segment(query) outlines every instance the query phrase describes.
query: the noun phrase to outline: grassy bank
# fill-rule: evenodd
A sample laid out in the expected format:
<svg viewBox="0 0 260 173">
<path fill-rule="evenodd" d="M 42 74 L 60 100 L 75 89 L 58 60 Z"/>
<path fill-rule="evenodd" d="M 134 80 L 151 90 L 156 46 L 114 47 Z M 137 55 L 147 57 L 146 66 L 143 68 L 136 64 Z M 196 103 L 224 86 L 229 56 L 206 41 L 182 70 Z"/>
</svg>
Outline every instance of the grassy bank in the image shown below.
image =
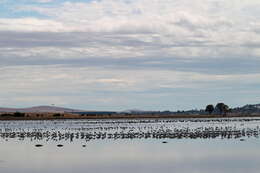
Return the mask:
<svg viewBox="0 0 260 173">
<path fill-rule="evenodd" d="M 244 115 L 238 114 L 218 115 L 198 115 L 170 114 L 165 115 L 157 114 L 118 114 L 98 115 L 84 115 L 68 113 L 1 113 L 0 116 L 0 120 L 45 120 L 66 119 L 127 119 L 148 118 L 218 118 L 239 117 L 260 117 L 260 113 L 259 115 Z"/>
</svg>

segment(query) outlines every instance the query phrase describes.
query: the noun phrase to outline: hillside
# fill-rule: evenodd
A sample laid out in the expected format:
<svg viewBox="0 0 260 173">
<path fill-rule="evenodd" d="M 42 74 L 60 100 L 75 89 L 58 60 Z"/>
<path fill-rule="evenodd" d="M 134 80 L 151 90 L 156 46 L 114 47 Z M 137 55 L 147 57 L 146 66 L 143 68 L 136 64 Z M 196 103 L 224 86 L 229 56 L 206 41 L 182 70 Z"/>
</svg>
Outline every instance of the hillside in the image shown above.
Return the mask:
<svg viewBox="0 0 260 173">
<path fill-rule="evenodd" d="M 260 111 L 260 104 L 247 104 L 249 105 L 245 105 L 245 106 L 232 109 L 233 114 L 234 113 L 247 114 L 253 114 L 258 113 L 259 115 Z"/>
<path fill-rule="evenodd" d="M 22 108 L 1 108 L 0 106 L 0 112 L 9 112 L 7 113 L 16 112 L 21 112 L 25 113 L 32 112 L 49 112 L 56 113 L 73 112 L 80 112 L 85 110 L 79 110 L 67 108 L 62 107 L 50 106 L 34 106 L 36 107 Z"/>
</svg>

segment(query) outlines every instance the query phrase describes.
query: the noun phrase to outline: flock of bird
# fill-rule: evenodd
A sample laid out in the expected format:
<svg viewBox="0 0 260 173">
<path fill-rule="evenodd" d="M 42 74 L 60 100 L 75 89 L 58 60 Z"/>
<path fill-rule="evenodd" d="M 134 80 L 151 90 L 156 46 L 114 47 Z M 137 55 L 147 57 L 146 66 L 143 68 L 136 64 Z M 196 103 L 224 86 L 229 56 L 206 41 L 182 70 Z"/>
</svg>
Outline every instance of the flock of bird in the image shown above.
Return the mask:
<svg viewBox="0 0 260 173">
<path fill-rule="evenodd" d="M 22 122 L 15 121 L 5 122 L 0 122 L 0 139 L 7 140 L 15 139 L 22 140 L 39 141 L 43 140 L 48 141 L 67 141 L 72 142 L 76 140 L 82 140 L 86 141 L 97 140 L 112 140 L 135 139 L 160 139 L 164 140 L 169 139 L 216 139 L 214 138 L 223 139 L 240 139 L 241 141 L 251 137 L 258 138 L 260 134 L 260 119 L 247 118 L 231 119 L 225 118 L 227 119 L 145 119 L 137 120 L 139 119 L 131 120 L 102 120 L 80 121 L 71 121 L 67 120 L 51 121 L 40 123 L 38 121 Z"/>
<path fill-rule="evenodd" d="M 201 128 L 192 129 L 188 128 L 180 129 L 169 130 L 169 129 L 164 130 L 138 131 L 134 131 L 128 130 L 130 131 L 112 132 L 114 133 L 106 132 L 63 132 L 59 131 L 31 132 L 4 132 L 0 133 L 0 138 L 5 139 L 18 138 L 19 140 L 23 140 L 28 137 L 31 140 L 41 140 L 46 139 L 46 141 L 52 140 L 55 141 L 59 141 L 63 140 L 73 142 L 74 139 L 78 140 L 79 139 L 88 141 L 92 140 L 107 139 L 151 139 L 149 138 L 158 139 L 184 139 L 211 138 L 209 139 L 216 138 L 227 139 L 247 137 L 254 137 L 258 138 L 260 131 L 259 127 L 253 129 L 249 128 L 245 128 L 241 130 L 233 127 L 217 128 L 207 128 L 199 127 Z"/>
</svg>

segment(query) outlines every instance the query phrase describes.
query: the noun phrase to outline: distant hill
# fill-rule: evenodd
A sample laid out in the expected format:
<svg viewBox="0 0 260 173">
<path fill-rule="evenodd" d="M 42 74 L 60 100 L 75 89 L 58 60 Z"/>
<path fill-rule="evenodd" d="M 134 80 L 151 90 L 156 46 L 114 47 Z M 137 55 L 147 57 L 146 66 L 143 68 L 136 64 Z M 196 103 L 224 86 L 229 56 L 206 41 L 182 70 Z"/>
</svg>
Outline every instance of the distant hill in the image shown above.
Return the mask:
<svg viewBox="0 0 260 173">
<path fill-rule="evenodd" d="M 0 112 L 21 112 L 25 113 L 30 112 L 34 113 L 35 112 L 50 112 L 54 113 L 53 112 L 57 113 L 72 112 L 82 112 L 86 110 L 79 110 L 67 108 L 62 107 L 50 106 L 35 106 L 37 107 L 21 108 L 1 108 L 0 106 Z"/>
<path fill-rule="evenodd" d="M 209 114 L 203 109 L 199 110 L 195 109 L 196 110 L 177 111 L 171 112 L 173 111 L 147 111 L 135 109 L 130 109 L 132 110 L 126 110 L 121 112 L 121 113 L 138 114 L 155 114 L 153 113 L 162 114 L 171 114 L 194 115 L 202 115 Z M 248 104 L 246 105 L 241 107 L 231 108 L 231 113 L 242 115 L 249 115 L 260 114 L 260 104 Z M 217 114 L 219 113 L 214 113 Z"/>
<path fill-rule="evenodd" d="M 242 109 L 253 109 L 251 108 L 256 109 L 260 109 L 260 104 L 250 104 L 252 105 L 249 104 L 244 106 L 243 105 Z"/>
<path fill-rule="evenodd" d="M 80 110 L 74 109 L 61 107 L 51 106 L 34 106 L 36 107 L 22 108 L 1 108 L 0 106 L 0 113 L 4 113 L 19 112 L 25 113 L 32 112 L 30 113 L 44 112 L 49 113 L 47 112 L 56 113 L 72 112 L 83 113 L 103 113 L 107 111 L 98 111 Z M 138 114 L 156 114 L 154 113 L 161 114 L 182 114 L 195 115 L 206 114 L 205 110 L 197 110 L 179 111 L 175 112 L 167 111 L 147 111 L 135 109 L 131 109 L 129 110 L 122 111 L 119 113 Z M 235 108 L 231 108 L 231 112 L 233 113 L 242 114 L 259 114 L 260 112 L 260 104 L 249 104 L 244 106 Z"/>
<path fill-rule="evenodd" d="M 150 111 L 135 109 L 128 109 L 130 110 L 125 110 L 120 112 L 120 113 L 131 114 L 150 114 L 159 113 L 163 113 L 160 111 Z"/>
<path fill-rule="evenodd" d="M 140 113 L 147 112 L 147 111 L 136 109 L 131 109 L 122 111 L 120 112 L 124 113 Z M 150 112 L 150 111 L 149 110 L 149 112 Z"/>
<path fill-rule="evenodd" d="M 237 113 L 249 114 L 260 113 L 260 104 L 247 104 L 249 105 L 245 105 L 245 106 L 232 109 L 232 112 Z"/>
</svg>

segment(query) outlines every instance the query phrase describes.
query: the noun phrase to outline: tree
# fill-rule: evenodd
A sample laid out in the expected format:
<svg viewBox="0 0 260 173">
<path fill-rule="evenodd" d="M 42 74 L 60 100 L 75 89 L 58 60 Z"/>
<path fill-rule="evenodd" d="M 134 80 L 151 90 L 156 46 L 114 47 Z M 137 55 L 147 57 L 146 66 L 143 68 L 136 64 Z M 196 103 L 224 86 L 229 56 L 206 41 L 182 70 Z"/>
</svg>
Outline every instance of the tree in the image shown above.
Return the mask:
<svg viewBox="0 0 260 173">
<path fill-rule="evenodd" d="M 12 115 L 15 117 L 25 117 L 25 113 L 16 112 Z"/>
<path fill-rule="evenodd" d="M 211 103 L 210 105 L 207 105 L 205 111 L 209 113 L 210 114 L 214 111 L 214 107 Z"/>
<path fill-rule="evenodd" d="M 226 115 L 226 114 L 229 110 L 229 109 L 228 105 L 227 105 L 223 103 L 218 103 L 216 106 L 215 110 L 218 110 L 219 113 Z"/>
</svg>

